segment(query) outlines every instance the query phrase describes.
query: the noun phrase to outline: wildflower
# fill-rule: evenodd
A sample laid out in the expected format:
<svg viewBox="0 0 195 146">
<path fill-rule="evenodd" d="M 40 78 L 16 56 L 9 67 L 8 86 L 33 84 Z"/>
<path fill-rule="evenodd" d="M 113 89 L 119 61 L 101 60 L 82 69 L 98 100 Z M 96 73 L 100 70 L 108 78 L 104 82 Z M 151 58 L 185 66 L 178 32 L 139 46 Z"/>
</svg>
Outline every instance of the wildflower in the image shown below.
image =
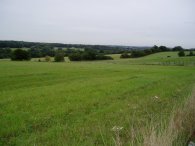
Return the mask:
<svg viewBox="0 0 195 146">
<path fill-rule="evenodd" d="M 123 128 L 124 127 L 114 126 L 112 129 L 112 131 L 121 131 Z"/>
</svg>

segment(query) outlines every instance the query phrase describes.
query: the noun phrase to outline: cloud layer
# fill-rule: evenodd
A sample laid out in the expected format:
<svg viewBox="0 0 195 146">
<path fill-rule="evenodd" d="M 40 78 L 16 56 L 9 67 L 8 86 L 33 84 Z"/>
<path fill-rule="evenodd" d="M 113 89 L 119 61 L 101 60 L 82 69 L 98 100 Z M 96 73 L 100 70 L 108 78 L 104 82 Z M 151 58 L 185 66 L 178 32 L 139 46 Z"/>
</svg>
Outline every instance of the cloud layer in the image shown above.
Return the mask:
<svg viewBox="0 0 195 146">
<path fill-rule="evenodd" d="M 19 40 L 30 41 L 53 42 L 70 43 L 93 44 L 131 45 L 145 46 L 158 45 L 164 45 L 172 47 L 172 46 L 179 45 L 186 47 L 186 48 L 195 47 L 195 1 L 193 0 L 116 0 L 39 0 L 0 0 L 0 40 Z"/>
</svg>

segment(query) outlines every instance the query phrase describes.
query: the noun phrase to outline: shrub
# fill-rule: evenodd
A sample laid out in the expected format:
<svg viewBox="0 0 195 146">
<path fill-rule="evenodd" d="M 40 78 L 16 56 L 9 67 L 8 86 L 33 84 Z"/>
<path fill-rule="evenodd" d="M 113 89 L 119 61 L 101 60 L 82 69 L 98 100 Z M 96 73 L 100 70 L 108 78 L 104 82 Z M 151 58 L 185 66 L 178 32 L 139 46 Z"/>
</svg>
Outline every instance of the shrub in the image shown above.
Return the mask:
<svg viewBox="0 0 195 146">
<path fill-rule="evenodd" d="M 96 54 L 98 54 L 94 51 L 89 50 L 85 51 L 82 55 L 82 60 L 96 60 Z"/>
<path fill-rule="evenodd" d="M 170 49 L 165 46 L 160 46 L 159 48 L 160 52 L 170 51 Z"/>
<path fill-rule="evenodd" d="M 130 58 L 131 57 L 134 58 L 142 57 L 146 55 L 144 52 L 145 51 L 137 50 L 136 51 L 132 51 L 131 54 Z"/>
<path fill-rule="evenodd" d="M 97 55 L 96 58 L 96 60 L 112 60 L 114 59 L 110 56 L 101 55 Z"/>
<path fill-rule="evenodd" d="M 90 51 L 87 51 L 83 52 L 75 52 L 68 55 L 70 56 L 68 56 L 71 61 L 75 61 L 88 60 L 109 60 L 113 59 L 112 57 L 103 55 L 104 54 L 97 54 L 96 52 Z"/>
<path fill-rule="evenodd" d="M 70 61 L 81 61 L 82 60 L 82 56 L 81 53 L 77 52 L 76 53 L 72 53 L 67 56 L 69 57 Z"/>
<path fill-rule="evenodd" d="M 185 56 L 185 52 L 182 50 L 178 52 L 178 56 L 181 57 Z"/>
<path fill-rule="evenodd" d="M 130 55 L 129 54 L 125 52 L 126 53 L 121 54 L 120 58 L 130 58 Z"/>
<path fill-rule="evenodd" d="M 64 56 L 65 55 L 64 52 L 60 51 L 58 53 L 57 51 L 54 58 L 55 62 L 64 62 L 65 61 Z"/>
<path fill-rule="evenodd" d="M 50 62 L 51 61 L 51 57 L 49 56 L 45 56 L 45 60 L 46 62 Z"/>
<path fill-rule="evenodd" d="M 31 58 L 29 51 L 23 50 L 21 49 L 17 49 L 13 51 L 11 56 L 11 60 L 21 61 L 24 60 L 30 60 Z"/>
</svg>

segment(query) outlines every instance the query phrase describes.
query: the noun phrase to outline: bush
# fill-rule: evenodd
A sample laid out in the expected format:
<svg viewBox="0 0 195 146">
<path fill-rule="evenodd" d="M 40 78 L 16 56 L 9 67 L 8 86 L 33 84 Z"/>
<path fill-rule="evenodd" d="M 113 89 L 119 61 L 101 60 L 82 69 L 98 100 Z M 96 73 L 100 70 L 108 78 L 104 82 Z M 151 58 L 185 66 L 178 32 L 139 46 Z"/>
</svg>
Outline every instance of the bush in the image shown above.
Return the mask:
<svg viewBox="0 0 195 146">
<path fill-rule="evenodd" d="M 50 62 L 51 61 L 51 57 L 49 56 L 45 56 L 45 60 L 46 62 Z"/>
<path fill-rule="evenodd" d="M 96 60 L 112 60 L 114 59 L 110 56 L 101 55 L 97 55 L 96 58 Z"/>
<path fill-rule="evenodd" d="M 68 55 L 70 61 L 81 61 L 82 60 L 82 56 L 81 53 L 77 52 L 76 53 L 72 53 Z"/>
<path fill-rule="evenodd" d="M 170 49 L 165 46 L 160 46 L 159 48 L 160 52 L 170 51 Z"/>
<path fill-rule="evenodd" d="M 65 56 L 64 52 L 59 51 L 61 52 L 56 52 L 55 57 L 54 58 L 55 62 L 64 62 L 65 61 L 64 56 Z"/>
<path fill-rule="evenodd" d="M 120 58 L 130 58 L 130 55 L 129 54 L 125 52 L 126 53 L 121 54 Z"/>
<path fill-rule="evenodd" d="M 94 51 L 88 50 L 83 53 L 82 54 L 82 60 L 96 60 L 96 54 L 98 54 Z"/>
<path fill-rule="evenodd" d="M 180 57 L 184 57 L 185 56 L 185 52 L 182 50 L 178 52 L 178 56 Z"/>
<path fill-rule="evenodd" d="M 142 57 L 146 55 L 144 52 L 145 51 L 137 50 L 136 51 L 132 51 L 131 54 L 132 55 L 129 57 L 134 58 Z"/>
<path fill-rule="evenodd" d="M 26 60 L 30 60 L 31 58 L 29 51 L 24 50 L 20 49 L 17 49 L 13 51 L 11 56 L 11 60 L 19 61 Z"/>
<path fill-rule="evenodd" d="M 68 56 L 70 60 L 70 61 L 74 61 L 89 60 L 109 60 L 113 59 L 112 57 L 103 55 L 104 54 L 99 54 L 96 52 L 92 50 L 88 50 L 83 52 L 77 51 L 79 52 L 74 52 L 68 55 Z"/>
</svg>

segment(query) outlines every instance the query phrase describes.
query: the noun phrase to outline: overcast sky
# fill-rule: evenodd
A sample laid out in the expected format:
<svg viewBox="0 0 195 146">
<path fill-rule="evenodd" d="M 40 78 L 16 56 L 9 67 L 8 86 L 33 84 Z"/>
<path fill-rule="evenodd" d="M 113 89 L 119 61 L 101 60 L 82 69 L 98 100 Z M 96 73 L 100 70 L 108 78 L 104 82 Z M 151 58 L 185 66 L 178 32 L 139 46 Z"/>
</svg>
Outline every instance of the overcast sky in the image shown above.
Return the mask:
<svg viewBox="0 0 195 146">
<path fill-rule="evenodd" d="M 133 45 L 141 46 L 164 45 L 171 47 L 178 45 L 188 48 L 195 47 L 195 0 L 0 0 L 0 40 L 20 40 L 29 41 L 48 42 L 71 43 L 88 44 Z"/>
</svg>

